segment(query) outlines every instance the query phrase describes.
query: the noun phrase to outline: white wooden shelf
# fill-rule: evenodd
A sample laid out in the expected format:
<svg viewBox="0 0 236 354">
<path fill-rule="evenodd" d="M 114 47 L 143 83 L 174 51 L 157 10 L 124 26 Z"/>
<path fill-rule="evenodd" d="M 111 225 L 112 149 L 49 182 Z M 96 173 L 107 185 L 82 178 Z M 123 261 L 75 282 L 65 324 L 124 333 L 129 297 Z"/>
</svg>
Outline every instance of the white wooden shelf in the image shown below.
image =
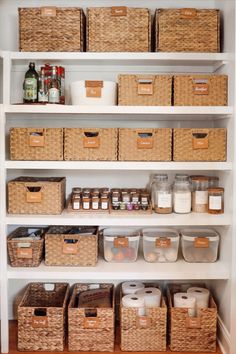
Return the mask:
<svg viewBox="0 0 236 354">
<path fill-rule="evenodd" d="M 5 168 L 9 170 L 21 169 L 34 170 L 32 169 L 41 170 L 103 170 L 126 171 L 201 171 L 230 171 L 234 168 L 232 162 L 163 162 L 141 162 L 129 161 L 125 162 L 121 161 L 12 161 L 8 160 L 10 161 L 5 161 Z"/>
<path fill-rule="evenodd" d="M 205 263 L 187 263 L 183 260 L 179 260 L 174 263 L 146 263 L 143 259 L 139 259 L 133 263 L 109 263 L 104 260 L 99 260 L 98 264 L 94 267 L 64 267 L 46 266 L 43 262 L 39 267 L 31 268 L 14 268 L 8 265 L 8 279 L 15 279 L 40 280 L 60 280 L 64 279 L 69 280 L 97 280 L 95 281 L 104 280 L 108 281 L 121 280 L 188 280 L 229 279 L 229 271 L 226 265 L 220 261 L 213 263 L 203 264 Z"/>
</svg>

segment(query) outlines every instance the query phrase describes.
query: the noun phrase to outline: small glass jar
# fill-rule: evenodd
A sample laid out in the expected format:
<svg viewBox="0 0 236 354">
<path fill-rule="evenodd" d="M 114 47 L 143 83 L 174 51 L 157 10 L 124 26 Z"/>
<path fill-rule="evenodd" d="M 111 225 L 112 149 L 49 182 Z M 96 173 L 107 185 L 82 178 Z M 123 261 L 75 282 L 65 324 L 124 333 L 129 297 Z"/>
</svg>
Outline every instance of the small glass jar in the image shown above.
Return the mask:
<svg viewBox="0 0 236 354">
<path fill-rule="evenodd" d="M 92 198 L 92 203 L 91 201 L 92 209 L 93 210 L 98 210 L 99 208 L 99 203 L 100 199 L 98 195 L 93 195 Z"/>
<path fill-rule="evenodd" d="M 215 176 L 209 176 L 208 179 L 208 188 L 218 188 L 219 186 L 219 177 Z"/>
<path fill-rule="evenodd" d="M 116 202 L 112 202 L 112 209 L 115 210 L 119 210 L 120 208 L 120 204 L 122 204 L 118 201 Z M 124 203 L 123 203 L 124 205 L 126 204 Z"/>
<path fill-rule="evenodd" d="M 132 194 L 131 195 L 131 201 L 134 205 L 134 203 L 138 203 L 139 201 L 139 194 L 138 193 L 134 193 Z"/>
<path fill-rule="evenodd" d="M 131 197 L 129 193 L 123 193 L 122 196 L 122 202 L 127 203 L 129 203 L 131 199 Z"/>
<path fill-rule="evenodd" d="M 141 209 L 145 211 L 148 210 L 149 204 L 149 193 L 145 192 L 142 192 L 141 195 L 140 199 L 141 201 Z"/>
<path fill-rule="evenodd" d="M 116 191 L 115 190 L 112 194 L 111 200 L 112 198 L 112 203 L 115 203 L 120 201 L 120 193 Z"/>
<path fill-rule="evenodd" d="M 209 188 L 208 191 L 208 213 L 211 214 L 223 214 L 224 212 L 224 188 L 220 188 L 220 187 L 218 188 Z"/>
<path fill-rule="evenodd" d="M 73 195 L 75 193 L 81 193 L 82 189 L 79 187 L 74 187 L 73 189 L 72 187 L 72 191 Z"/>
<path fill-rule="evenodd" d="M 109 198 L 108 194 L 105 193 L 101 195 L 101 209 L 104 210 L 108 210 L 109 206 Z"/>
<path fill-rule="evenodd" d="M 156 213 L 163 214 L 167 214 L 172 213 L 172 207 L 173 203 L 172 198 L 172 186 L 166 181 L 159 182 L 159 183 L 155 185 L 157 187 L 153 190 L 154 196 L 154 209 Z"/>
<path fill-rule="evenodd" d="M 84 196 L 83 194 L 82 201 L 82 206 L 84 210 L 90 210 L 91 204 L 91 197 L 89 195 L 85 194 Z"/>
<path fill-rule="evenodd" d="M 80 194 L 74 194 L 72 198 L 72 206 L 73 210 L 80 210 L 81 206 L 81 199 Z"/>
<path fill-rule="evenodd" d="M 191 187 L 190 183 L 186 178 L 184 175 L 183 178 L 179 177 L 175 180 L 173 188 L 173 208 L 175 213 L 184 214 L 190 213 L 191 211 Z"/>
<path fill-rule="evenodd" d="M 193 212 L 202 213 L 206 213 L 208 210 L 208 177 L 200 176 L 194 176 L 191 178 L 192 182 L 192 210 Z"/>
</svg>

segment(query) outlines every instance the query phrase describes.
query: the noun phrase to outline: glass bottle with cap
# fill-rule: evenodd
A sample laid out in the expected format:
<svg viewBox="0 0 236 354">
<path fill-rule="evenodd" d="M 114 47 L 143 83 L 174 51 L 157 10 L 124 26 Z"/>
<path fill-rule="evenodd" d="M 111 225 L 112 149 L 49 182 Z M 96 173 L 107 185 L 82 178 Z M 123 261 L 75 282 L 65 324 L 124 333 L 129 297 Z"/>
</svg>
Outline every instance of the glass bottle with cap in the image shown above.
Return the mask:
<svg viewBox="0 0 236 354">
<path fill-rule="evenodd" d="M 175 213 L 183 214 L 190 213 L 191 211 L 191 185 L 189 181 L 189 176 L 187 175 L 180 175 L 178 174 L 175 179 L 173 187 L 173 208 Z"/>
</svg>

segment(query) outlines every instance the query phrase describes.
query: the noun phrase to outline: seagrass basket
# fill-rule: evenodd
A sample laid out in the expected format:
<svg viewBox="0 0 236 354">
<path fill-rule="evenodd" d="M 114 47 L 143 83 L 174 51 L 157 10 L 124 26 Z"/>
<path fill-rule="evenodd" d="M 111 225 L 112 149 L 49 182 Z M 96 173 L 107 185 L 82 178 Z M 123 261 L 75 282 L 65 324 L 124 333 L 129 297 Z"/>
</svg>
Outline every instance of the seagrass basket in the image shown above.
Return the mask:
<svg viewBox="0 0 236 354">
<path fill-rule="evenodd" d="M 65 160 L 88 160 L 92 161 L 101 160 L 106 160 L 113 161 L 117 160 L 118 129 L 114 128 L 64 128 L 64 154 Z"/>
<path fill-rule="evenodd" d="M 19 50 L 26 52 L 79 52 L 84 50 L 85 46 L 85 39 L 84 35 L 85 25 L 85 17 L 82 9 L 75 7 L 63 7 L 47 6 L 49 7 L 19 8 Z"/>
<path fill-rule="evenodd" d="M 93 288 L 94 284 L 75 284 L 68 309 L 68 343 L 69 351 L 80 351 L 111 352 L 114 350 L 115 328 L 115 303 L 114 288 L 113 284 L 100 284 L 99 289 L 108 289 L 111 293 L 111 307 L 103 307 L 95 308 L 79 307 L 78 302 L 78 296 L 85 291 Z"/>
<path fill-rule="evenodd" d="M 118 7 L 104 7 L 88 8 L 87 13 L 87 51 L 92 52 L 148 52 L 151 48 L 151 18 L 150 11 L 145 8 L 131 8 L 123 6 Z"/>
<path fill-rule="evenodd" d="M 126 105 L 141 106 L 171 106 L 172 100 L 172 75 L 119 75 L 118 84 L 118 104 L 126 106 Z"/>
<path fill-rule="evenodd" d="M 166 128 L 157 128 L 155 129 L 149 128 L 131 129 L 125 128 L 119 128 L 119 160 L 124 161 L 171 161 L 172 155 L 172 129 Z"/>
<path fill-rule="evenodd" d="M 63 160 L 63 129 L 59 128 L 10 128 L 10 156 L 11 160 L 55 160 Z"/>
<path fill-rule="evenodd" d="M 51 283 L 47 284 L 41 283 L 30 283 L 27 287 L 22 299 L 18 307 L 18 351 L 63 351 L 65 343 L 66 323 L 66 315 L 69 292 L 69 285 L 66 283 Z"/>
<path fill-rule="evenodd" d="M 226 106 L 228 103 L 228 77 L 225 75 L 195 75 L 178 75 L 174 76 L 174 105 L 177 106 Z"/>
<path fill-rule="evenodd" d="M 207 9 L 182 8 L 178 9 L 160 9 L 156 10 L 155 19 L 155 51 L 166 52 L 220 52 L 220 12 L 216 9 Z"/>
<path fill-rule="evenodd" d="M 174 129 L 173 138 L 173 160 L 176 161 L 225 161 L 227 157 L 227 130 L 224 128 L 200 129 L 182 128 Z"/>
<path fill-rule="evenodd" d="M 97 262 L 98 252 L 98 232 L 97 228 L 94 228 L 95 233 L 86 234 L 86 227 L 84 227 L 84 233 L 80 233 L 76 232 L 77 227 L 69 226 L 54 226 L 49 228 L 49 229 L 45 236 L 45 264 L 51 266 L 95 266 Z"/>
</svg>

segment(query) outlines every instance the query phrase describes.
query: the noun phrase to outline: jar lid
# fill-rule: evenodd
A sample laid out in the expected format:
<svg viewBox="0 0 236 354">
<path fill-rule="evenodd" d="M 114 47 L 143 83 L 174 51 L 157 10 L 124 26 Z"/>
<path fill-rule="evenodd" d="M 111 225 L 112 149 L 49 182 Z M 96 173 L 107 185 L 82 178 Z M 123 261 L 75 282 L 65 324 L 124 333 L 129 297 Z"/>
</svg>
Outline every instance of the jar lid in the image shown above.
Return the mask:
<svg viewBox="0 0 236 354">
<path fill-rule="evenodd" d="M 208 188 L 208 192 L 214 193 L 217 192 L 224 192 L 224 188 L 220 187 L 216 187 L 218 188 Z"/>
<path fill-rule="evenodd" d="M 180 230 L 180 232 L 184 240 L 188 240 L 191 241 L 195 239 L 196 238 L 207 238 L 210 240 L 214 241 L 218 241 L 219 239 L 219 234 L 213 229 L 182 229 L 184 230 Z"/>
</svg>

